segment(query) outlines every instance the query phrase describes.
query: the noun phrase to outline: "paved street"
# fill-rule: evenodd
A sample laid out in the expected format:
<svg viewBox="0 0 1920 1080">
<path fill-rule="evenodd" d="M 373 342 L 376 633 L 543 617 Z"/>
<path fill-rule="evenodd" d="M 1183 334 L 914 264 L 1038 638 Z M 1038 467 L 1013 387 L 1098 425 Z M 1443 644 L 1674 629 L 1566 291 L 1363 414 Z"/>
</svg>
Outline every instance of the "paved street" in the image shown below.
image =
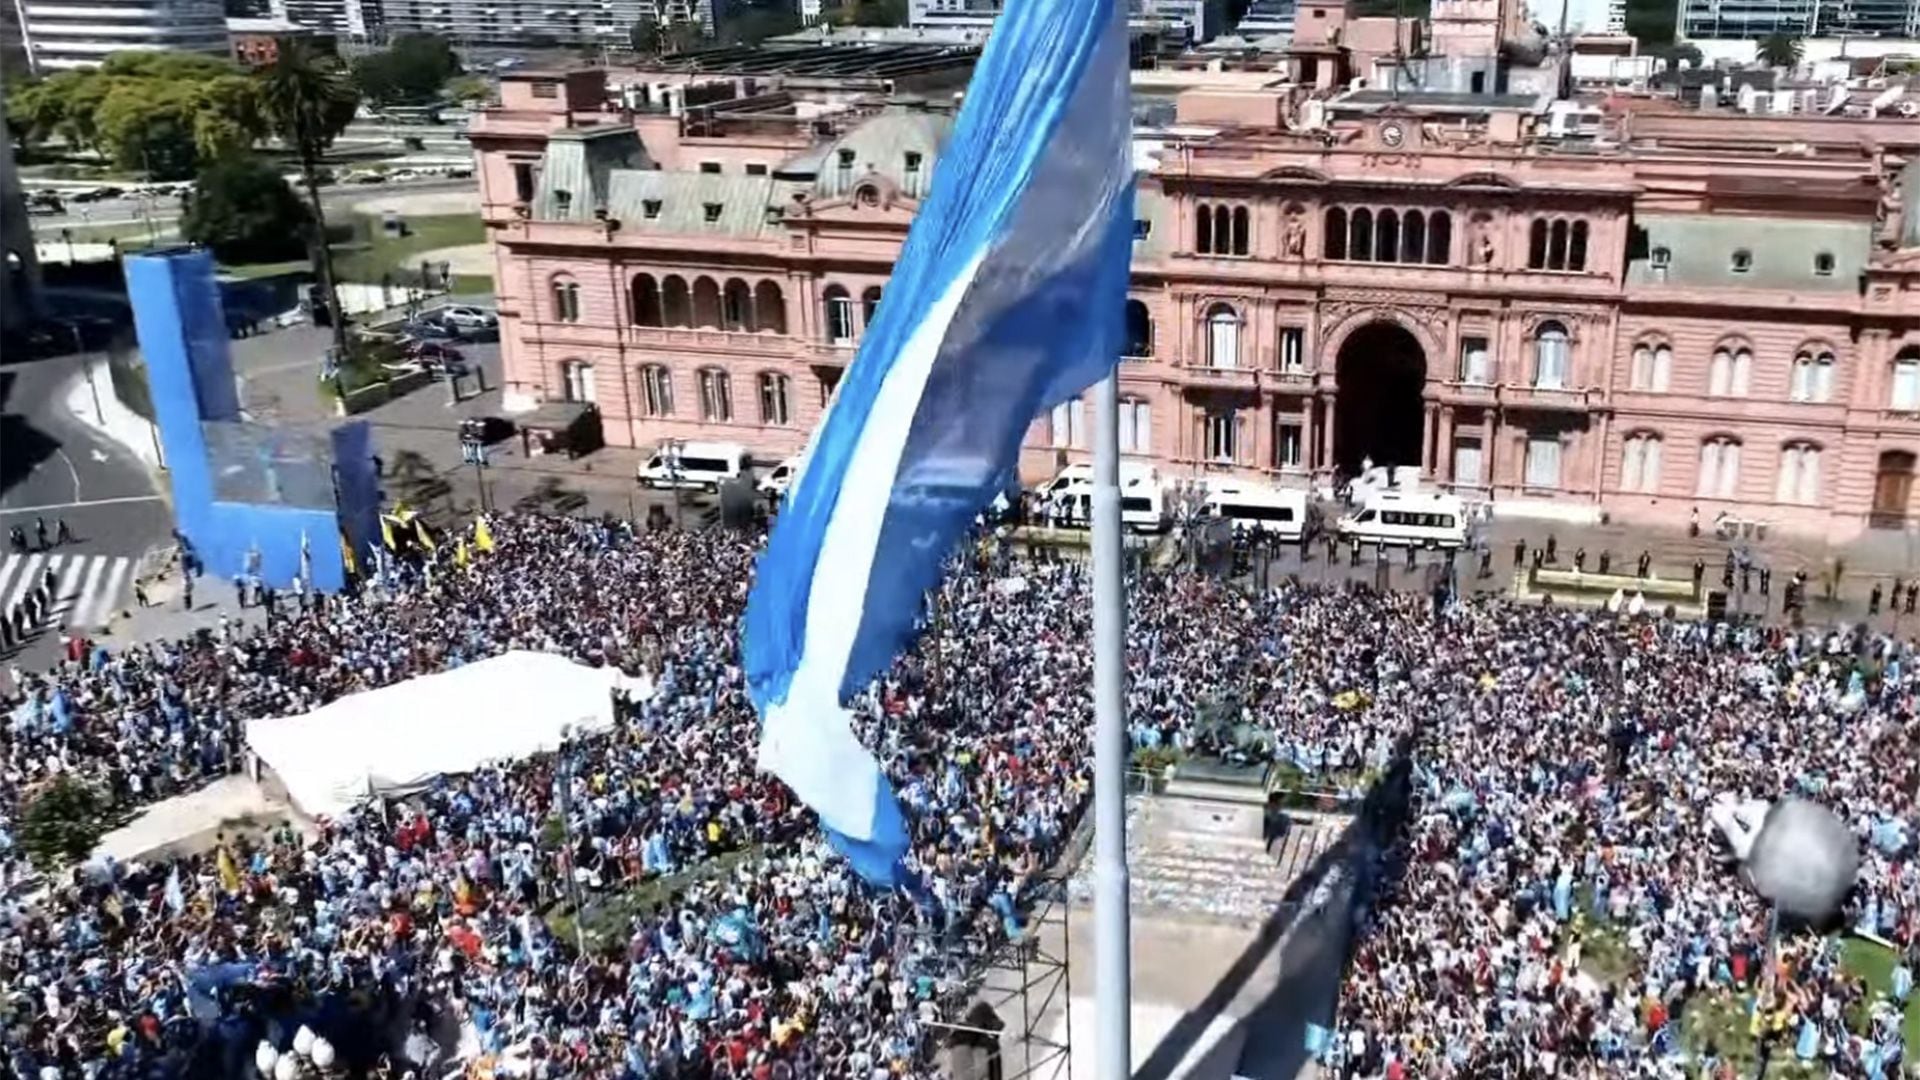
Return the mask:
<svg viewBox="0 0 1920 1080">
<path fill-rule="evenodd" d="M 68 411 L 69 399 L 84 400 L 82 357 L 74 356 L 0 366 L 0 533 L 20 525 L 34 550 L 24 554 L 7 547 L 0 557 L 0 613 L 9 610 L 51 572 L 55 576 L 54 604 L 13 658 L 20 664 L 40 664 L 52 659 L 61 626 L 97 628 L 127 601 L 141 559 L 152 549 L 166 546 L 171 532 L 171 517 L 145 465 Z M 63 519 L 74 533 L 74 542 L 40 551 L 34 525 L 43 520 L 51 541 Z"/>
</svg>

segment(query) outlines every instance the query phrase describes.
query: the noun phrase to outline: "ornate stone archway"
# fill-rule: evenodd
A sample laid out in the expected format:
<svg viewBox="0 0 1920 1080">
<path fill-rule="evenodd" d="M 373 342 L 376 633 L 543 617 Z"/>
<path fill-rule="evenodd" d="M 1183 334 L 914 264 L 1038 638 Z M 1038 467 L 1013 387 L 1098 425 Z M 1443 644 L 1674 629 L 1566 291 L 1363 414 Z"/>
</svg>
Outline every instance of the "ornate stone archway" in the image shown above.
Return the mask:
<svg viewBox="0 0 1920 1080">
<path fill-rule="evenodd" d="M 1343 474 L 1354 475 L 1367 465 L 1420 467 L 1424 464 L 1425 418 L 1424 394 L 1429 352 L 1419 333 L 1404 321 L 1385 314 L 1352 322 L 1338 338 L 1334 351 L 1337 396 L 1334 408 L 1333 463 Z"/>
</svg>

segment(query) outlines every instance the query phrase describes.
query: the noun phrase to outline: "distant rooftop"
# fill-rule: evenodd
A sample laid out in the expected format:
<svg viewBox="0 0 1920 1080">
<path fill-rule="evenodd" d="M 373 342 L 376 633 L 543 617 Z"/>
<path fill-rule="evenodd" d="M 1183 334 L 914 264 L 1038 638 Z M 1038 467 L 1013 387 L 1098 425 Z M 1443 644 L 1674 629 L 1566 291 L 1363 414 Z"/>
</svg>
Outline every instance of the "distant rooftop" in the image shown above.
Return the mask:
<svg viewBox="0 0 1920 1080">
<path fill-rule="evenodd" d="M 270 18 L 227 18 L 225 21 L 228 32 L 235 34 L 292 34 L 296 35 L 310 33 L 310 29 L 286 19 Z"/>
<path fill-rule="evenodd" d="M 970 44 L 859 42 L 823 44 L 771 43 L 756 47 L 733 46 L 699 49 L 665 57 L 650 65 L 664 71 L 736 75 L 781 75 L 793 77 L 845 78 L 891 78 L 938 72 L 973 63 L 979 55 L 979 47 Z"/>
<path fill-rule="evenodd" d="M 1411 89 L 1395 92 L 1389 89 L 1363 89 L 1350 92 L 1334 100 L 1333 106 L 1379 107 L 1392 105 L 1412 110 L 1435 109 L 1450 111 L 1493 110 L 1531 110 L 1539 105 L 1539 95 L 1523 93 L 1489 94 Z"/>
</svg>

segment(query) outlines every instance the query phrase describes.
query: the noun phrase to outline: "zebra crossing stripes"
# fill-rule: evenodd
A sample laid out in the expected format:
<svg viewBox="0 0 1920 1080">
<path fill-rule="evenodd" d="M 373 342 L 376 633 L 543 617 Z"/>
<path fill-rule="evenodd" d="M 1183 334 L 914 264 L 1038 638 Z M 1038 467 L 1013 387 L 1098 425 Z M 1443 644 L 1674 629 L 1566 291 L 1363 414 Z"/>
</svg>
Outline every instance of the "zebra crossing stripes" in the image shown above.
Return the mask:
<svg viewBox="0 0 1920 1080">
<path fill-rule="evenodd" d="M 123 599 L 123 590 L 127 589 L 134 559 L 130 556 L 37 553 L 29 555 L 11 554 L 0 560 L 0 614 L 8 613 L 45 580 L 48 572 L 55 576 L 54 602 L 40 626 L 66 626 L 88 630 L 106 625 Z"/>
</svg>

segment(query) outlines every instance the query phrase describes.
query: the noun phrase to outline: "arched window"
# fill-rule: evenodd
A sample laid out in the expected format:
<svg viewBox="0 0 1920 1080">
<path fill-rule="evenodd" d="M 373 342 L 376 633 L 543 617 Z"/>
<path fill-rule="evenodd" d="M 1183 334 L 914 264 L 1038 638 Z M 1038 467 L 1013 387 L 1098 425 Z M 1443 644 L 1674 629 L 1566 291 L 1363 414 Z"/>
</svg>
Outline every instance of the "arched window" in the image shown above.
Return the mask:
<svg viewBox="0 0 1920 1080">
<path fill-rule="evenodd" d="M 638 326 L 659 327 L 664 325 L 662 302 L 659 287 L 652 275 L 642 273 L 633 279 L 630 289 L 632 322 Z"/>
<path fill-rule="evenodd" d="M 1348 250 L 1350 258 L 1361 261 L 1371 260 L 1373 249 L 1373 216 L 1371 211 L 1363 207 L 1351 213 Z"/>
<path fill-rule="evenodd" d="M 1232 209 L 1232 254 L 1242 256 L 1250 254 L 1250 213 L 1247 207 L 1242 206 Z"/>
<path fill-rule="evenodd" d="M 1345 210 L 1338 206 L 1326 209 L 1323 220 L 1323 257 L 1327 259 L 1343 259 L 1347 258 L 1348 216 Z"/>
<path fill-rule="evenodd" d="M 1544 269 L 1547 265 L 1548 241 L 1548 222 L 1544 219 L 1535 218 L 1530 225 L 1528 266 L 1532 269 Z"/>
<path fill-rule="evenodd" d="M 1426 263 L 1433 265 L 1449 265 L 1451 261 L 1450 253 L 1452 230 L 1450 214 L 1444 211 L 1435 211 L 1428 220 L 1428 235 L 1426 245 Z"/>
<path fill-rule="evenodd" d="M 1920 411 L 1920 349 L 1909 348 L 1901 352 L 1892 365 L 1890 389 L 1890 408 L 1899 411 Z"/>
<path fill-rule="evenodd" d="M 1781 503 L 1812 505 L 1818 503 L 1820 486 L 1821 449 L 1811 443 L 1800 441 L 1786 444 L 1782 449 L 1780 467 L 1776 483 L 1775 501 Z"/>
<path fill-rule="evenodd" d="M 579 284 L 568 276 L 562 275 L 554 278 L 551 285 L 551 295 L 555 321 L 572 323 L 580 320 Z"/>
<path fill-rule="evenodd" d="M 871 286 L 864 290 L 861 299 L 863 327 L 871 326 L 877 314 L 877 310 L 882 296 L 882 289 L 878 286 Z"/>
<path fill-rule="evenodd" d="M 827 335 L 830 341 L 836 344 L 848 344 L 853 341 L 855 332 L 855 312 L 852 299 L 844 288 L 836 284 L 828 286 L 824 292 Z"/>
<path fill-rule="evenodd" d="M 1153 325 L 1151 315 L 1145 303 L 1136 299 L 1129 299 L 1126 304 L 1126 340 L 1125 355 L 1132 357 L 1151 357 L 1153 353 Z"/>
<path fill-rule="evenodd" d="M 1542 389 L 1562 389 L 1566 387 L 1569 373 L 1569 336 L 1564 326 L 1558 322 L 1547 321 L 1540 323 L 1535 332 L 1535 354 L 1534 387 Z"/>
<path fill-rule="evenodd" d="M 1374 257 L 1376 261 L 1389 263 L 1398 261 L 1399 219 L 1396 211 L 1389 209 L 1380 212 L 1377 218 L 1375 249 Z"/>
<path fill-rule="evenodd" d="M 750 286 L 742 280 L 736 278 L 727 280 L 722 295 L 722 329 L 736 332 L 750 332 L 755 329 L 752 291 Z"/>
<path fill-rule="evenodd" d="M 1823 350 L 1817 353 L 1810 350 L 1801 350 L 1794 359 L 1790 383 L 1790 399 L 1797 402 L 1823 403 L 1830 400 L 1834 363 L 1832 354 Z"/>
<path fill-rule="evenodd" d="M 1572 224 L 1567 259 L 1567 269 L 1574 271 L 1584 271 L 1587 252 L 1589 230 L 1586 221 L 1576 221 Z"/>
<path fill-rule="evenodd" d="M 1723 345 L 1715 350 L 1710 364 L 1708 392 L 1710 396 L 1724 396 L 1741 397 L 1747 394 L 1750 381 L 1752 353 L 1743 346 Z"/>
<path fill-rule="evenodd" d="M 1740 443 L 1729 436 L 1717 436 L 1704 441 L 1701 446 L 1699 474 L 1697 480 L 1696 495 L 1708 498 L 1733 498 L 1737 494 L 1739 477 Z"/>
<path fill-rule="evenodd" d="M 1242 324 L 1239 315 L 1231 305 L 1220 303 L 1212 306 L 1207 312 L 1208 351 L 1207 358 L 1209 366 L 1217 368 L 1237 368 L 1239 355 L 1239 332 Z"/>
<path fill-rule="evenodd" d="M 738 277 L 726 280 L 721 287 L 719 303 L 719 321 L 721 329 L 731 332 L 751 332 L 754 328 L 752 287 Z"/>
<path fill-rule="evenodd" d="M 1069 449 L 1080 449 L 1087 445 L 1087 421 L 1084 397 L 1076 396 L 1068 401 L 1060 403 L 1053 408 L 1050 421 L 1051 445 L 1056 448 Z"/>
<path fill-rule="evenodd" d="M 1231 250 L 1231 215 L 1227 206 L 1216 206 L 1212 208 L 1213 218 L 1213 245 L 1215 254 L 1229 254 Z"/>
<path fill-rule="evenodd" d="M 693 326 L 690 293 L 686 281 L 677 275 L 670 275 L 663 280 L 662 288 L 664 325 L 671 327 L 689 327 Z"/>
<path fill-rule="evenodd" d="M 646 364 L 640 368 L 641 404 L 643 415 L 650 417 L 665 417 L 673 415 L 673 397 L 671 372 L 664 364 Z"/>
<path fill-rule="evenodd" d="M 1624 440 L 1620 489 L 1625 492 L 1642 493 L 1654 493 L 1659 490 L 1662 442 L 1658 434 L 1650 432 L 1635 432 Z"/>
<path fill-rule="evenodd" d="M 1419 264 L 1426 261 L 1426 218 L 1420 211 L 1410 210 L 1403 216 L 1401 227 L 1401 243 L 1400 260 L 1407 263 Z"/>
<path fill-rule="evenodd" d="M 730 422 L 732 418 L 732 408 L 730 376 L 725 370 L 717 368 L 703 368 L 698 373 L 700 397 L 701 420 L 711 422 Z"/>
<path fill-rule="evenodd" d="M 1122 453 L 1146 454 L 1151 452 L 1151 406 L 1148 401 L 1135 398 L 1126 398 L 1119 403 L 1119 444 Z"/>
<path fill-rule="evenodd" d="M 692 304 L 693 326 L 703 328 L 719 328 L 721 324 L 721 295 L 719 285 L 712 279 L 702 275 L 694 280 L 692 288 Z"/>
<path fill-rule="evenodd" d="M 754 307 L 755 327 L 757 331 L 785 335 L 787 330 L 783 292 L 779 284 L 771 280 L 762 280 L 754 288 Z"/>
<path fill-rule="evenodd" d="M 790 385 L 788 375 L 769 372 L 759 375 L 760 401 L 762 424 L 782 426 L 790 424 Z"/>
<path fill-rule="evenodd" d="M 1214 249 L 1214 236 L 1212 208 L 1206 204 L 1199 204 L 1196 216 L 1196 228 L 1195 251 L 1200 254 L 1212 254 Z"/>
<path fill-rule="evenodd" d="M 1907 451 L 1891 450 L 1880 453 L 1877 463 L 1873 504 L 1873 520 L 1879 525 L 1896 525 L 1902 523 L 1908 515 L 1916 466 L 1916 455 Z"/>
<path fill-rule="evenodd" d="M 1637 391 L 1664 392 L 1668 389 L 1672 359 L 1670 347 L 1663 342 L 1641 343 L 1633 352 L 1630 374 L 1630 388 Z"/>
<path fill-rule="evenodd" d="M 570 360 L 562 362 L 563 390 L 566 401 L 571 402 L 592 404 L 596 401 L 595 390 L 594 369 L 591 363 L 578 360 Z"/>
</svg>

